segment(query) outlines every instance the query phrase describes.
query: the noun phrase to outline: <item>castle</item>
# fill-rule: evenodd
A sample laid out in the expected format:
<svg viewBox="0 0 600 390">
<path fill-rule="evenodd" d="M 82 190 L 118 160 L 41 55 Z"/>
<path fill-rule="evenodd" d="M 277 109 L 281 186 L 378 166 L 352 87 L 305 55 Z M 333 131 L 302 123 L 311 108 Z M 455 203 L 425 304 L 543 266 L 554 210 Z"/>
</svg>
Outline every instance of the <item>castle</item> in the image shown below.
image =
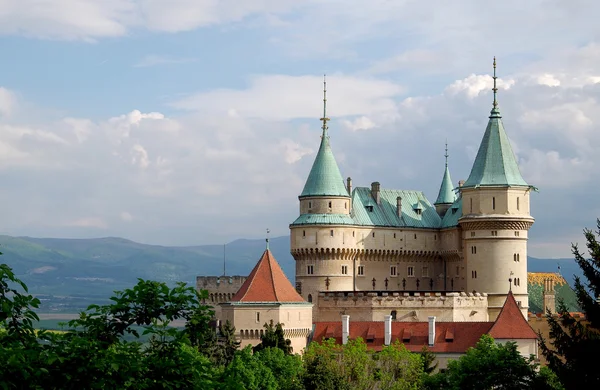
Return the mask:
<svg viewBox="0 0 600 390">
<path fill-rule="evenodd" d="M 447 159 L 437 199 L 432 205 L 421 191 L 384 189 L 377 181 L 369 187 L 352 187 L 351 177 L 344 181 L 334 157 L 328 132 L 325 94 L 321 142 L 319 149 L 299 199 L 300 216 L 290 225 L 292 254 L 296 262 L 296 288 L 305 299 L 315 305 L 314 321 L 328 320 L 326 297 L 340 295 L 408 295 L 435 292 L 441 297 L 450 292 L 471 296 L 478 309 L 484 304 L 489 320 L 496 319 L 510 288 L 524 316 L 528 313 L 527 276 L 527 247 L 528 231 L 534 221 L 530 213 L 530 194 L 533 187 L 523 179 L 502 122 L 498 104 L 494 61 L 493 105 L 480 147 L 467 180 L 456 187 L 452 184 Z M 350 310 L 354 305 L 348 304 L 341 309 Z M 371 320 L 384 320 L 381 315 Z"/>
<path fill-rule="evenodd" d="M 433 204 L 419 191 L 385 189 L 376 181 L 369 187 L 352 187 L 352 179 L 343 180 L 331 147 L 327 121 L 325 81 L 320 146 L 299 199 L 299 217 L 290 224 L 291 253 L 296 262 L 295 288 L 284 275 L 268 248 L 248 277 L 197 278 L 197 288 L 209 289 L 211 303 L 218 307 L 217 319 L 230 321 L 235 326 L 244 345 L 260 343 L 264 322 L 281 322 L 296 351 L 300 353 L 307 341 L 333 337 L 338 343 L 346 343 L 349 337 L 362 337 L 370 347 L 376 349 L 398 339 L 410 350 L 417 351 L 426 344 L 436 353 L 442 366 L 474 345 L 482 334 L 487 333 L 501 341 L 516 341 L 522 355 L 537 354 L 537 335 L 527 322 L 529 305 L 528 298 L 527 249 L 528 231 L 534 221 L 530 213 L 530 192 L 536 189 L 523 179 L 502 122 L 497 100 L 496 63 L 494 58 L 493 105 L 485 131 L 468 179 L 455 187 L 452 182 L 447 158 L 437 199 Z M 549 287 L 544 289 L 544 302 L 554 297 Z"/>
</svg>

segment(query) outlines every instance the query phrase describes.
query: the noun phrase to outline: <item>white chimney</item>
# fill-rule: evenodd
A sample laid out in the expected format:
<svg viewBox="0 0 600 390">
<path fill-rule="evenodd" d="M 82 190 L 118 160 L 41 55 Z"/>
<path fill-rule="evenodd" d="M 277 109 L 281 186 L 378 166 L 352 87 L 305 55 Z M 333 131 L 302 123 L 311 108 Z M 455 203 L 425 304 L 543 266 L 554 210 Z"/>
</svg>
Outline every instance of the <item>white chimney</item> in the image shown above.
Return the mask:
<svg viewBox="0 0 600 390">
<path fill-rule="evenodd" d="M 347 344 L 349 336 L 349 315 L 342 315 L 342 342 L 344 345 Z"/>
<path fill-rule="evenodd" d="M 384 345 L 389 345 L 391 344 L 392 326 L 392 316 L 387 314 L 384 318 L 385 323 L 384 330 Z"/>
<path fill-rule="evenodd" d="M 434 316 L 429 316 L 428 318 L 429 324 L 428 341 L 429 347 L 434 346 L 435 334 L 435 323 L 436 317 Z"/>
</svg>

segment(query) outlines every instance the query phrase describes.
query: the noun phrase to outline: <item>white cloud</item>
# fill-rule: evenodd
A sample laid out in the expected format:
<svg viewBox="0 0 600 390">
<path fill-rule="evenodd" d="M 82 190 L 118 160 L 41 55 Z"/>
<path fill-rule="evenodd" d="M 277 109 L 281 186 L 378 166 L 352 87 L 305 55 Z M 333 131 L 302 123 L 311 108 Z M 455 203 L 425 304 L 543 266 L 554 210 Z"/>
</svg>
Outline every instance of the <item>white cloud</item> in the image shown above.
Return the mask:
<svg viewBox="0 0 600 390">
<path fill-rule="evenodd" d="M 284 120 L 296 118 L 317 118 L 323 109 L 321 94 L 323 83 L 322 77 L 311 76 L 263 75 L 253 77 L 248 88 L 243 90 L 217 90 L 195 94 L 171 104 L 176 108 L 202 112 L 235 113 L 236 116 L 276 120 Z M 403 92 L 403 88 L 395 83 L 374 79 L 368 79 L 339 75 L 327 76 L 328 89 L 327 94 L 328 103 L 327 108 L 327 116 L 370 115 L 395 111 L 395 98 Z"/>
<path fill-rule="evenodd" d="M 128 212 L 124 211 L 120 213 L 120 217 L 122 221 L 129 222 L 133 221 L 133 216 Z"/>
<path fill-rule="evenodd" d="M 372 129 L 376 126 L 374 122 L 369 118 L 365 116 L 361 116 L 353 120 L 345 120 L 342 122 L 345 127 L 352 131 L 367 130 Z"/>
<path fill-rule="evenodd" d="M 11 115 L 15 109 L 16 103 L 16 98 L 13 92 L 5 88 L 0 87 L 0 117 L 3 116 L 7 117 Z"/>
<path fill-rule="evenodd" d="M 152 55 L 147 55 L 139 61 L 132 66 L 137 67 L 149 67 L 161 65 L 177 64 L 181 64 L 195 62 L 198 60 L 191 58 L 175 58 L 166 56 Z"/>
<path fill-rule="evenodd" d="M 470 99 L 477 97 L 481 92 L 489 93 L 493 87 L 493 78 L 489 75 L 477 75 L 473 74 L 462 80 L 457 80 L 446 88 L 445 92 L 451 95 L 465 94 Z M 504 80 L 498 77 L 497 82 L 497 86 L 499 90 L 505 90 L 510 88 L 516 82 L 513 80 Z"/>
</svg>

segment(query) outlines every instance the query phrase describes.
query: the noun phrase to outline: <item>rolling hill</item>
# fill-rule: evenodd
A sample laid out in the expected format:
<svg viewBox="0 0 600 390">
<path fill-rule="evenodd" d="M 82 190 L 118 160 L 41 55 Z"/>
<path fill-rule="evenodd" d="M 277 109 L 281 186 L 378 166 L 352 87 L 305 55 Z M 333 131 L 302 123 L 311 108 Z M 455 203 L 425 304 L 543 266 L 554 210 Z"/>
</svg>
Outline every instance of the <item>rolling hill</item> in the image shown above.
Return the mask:
<svg viewBox="0 0 600 390">
<path fill-rule="evenodd" d="M 12 267 L 16 274 L 28 284 L 31 294 L 35 294 L 43 301 L 41 311 L 77 312 L 92 303 L 105 303 L 114 291 L 134 286 L 138 278 L 174 283 L 181 280 L 194 286 L 196 275 L 223 275 L 224 245 L 212 245 L 181 247 L 174 247 L 142 244 L 120 238 L 74 239 L 58 239 L 0 236 L 1 263 L 5 263 Z M 265 240 L 251 240 L 239 239 L 225 245 L 226 271 L 228 275 L 248 275 L 265 248 Z M 574 274 L 581 275 L 580 270 L 572 259 L 544 259 L 528 258 L 529 272 L 556 272 L 558 263 L 565 278 L 572 286 Z M 295 278 L 295 263 L 289 251 L 289 236 L 271 238 L 269 247 L 291 281 Z"/>
</svg>

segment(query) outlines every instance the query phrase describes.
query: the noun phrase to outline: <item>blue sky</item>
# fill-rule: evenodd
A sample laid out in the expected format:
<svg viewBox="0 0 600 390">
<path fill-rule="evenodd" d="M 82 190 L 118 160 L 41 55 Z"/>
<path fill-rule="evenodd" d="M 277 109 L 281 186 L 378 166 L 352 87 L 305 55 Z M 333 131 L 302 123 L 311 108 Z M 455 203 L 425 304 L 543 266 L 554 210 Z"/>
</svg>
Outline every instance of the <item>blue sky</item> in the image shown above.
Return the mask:
<svg viewBox="0 0 600 390">
<path fill-rule="evenodd" d="M 525 179 L 541 190 L 532 196 L 532 212 L 537 221 L 530 233 L 530 255 L 541 257 L 569 257 L 571 242 L 581 241 L 583 227 L 592 227 L 600 213 L 598 202 L 600 93 L 600 29 L 595 19 L 600 7 L 594 1 L 440 1 L 278 0 L 231 1 L 199 0 L 0 0 L 0 201 L 6 206 L 0 234 L 60 237 L 120 236 L 147 243 L 179 245 L 227 242 L 231 239 L 261 237 L 268 226 L 275 235 L 288 233 L 288 225 L 297 216 L 297 199 L 318 147 L 323 73 L 327 72 L 331 143 L 343 174 L 364 187 L 377 180 L 383 187 L 422 190 L 433 202 L 443 173 L 444 140 L 449 139 L 451 173 L 455 182 L 467 178 L 491 109 L 491 64 L 493 55 L 498 57 L 499 99 L 506 127 Z"/>
</svg>

